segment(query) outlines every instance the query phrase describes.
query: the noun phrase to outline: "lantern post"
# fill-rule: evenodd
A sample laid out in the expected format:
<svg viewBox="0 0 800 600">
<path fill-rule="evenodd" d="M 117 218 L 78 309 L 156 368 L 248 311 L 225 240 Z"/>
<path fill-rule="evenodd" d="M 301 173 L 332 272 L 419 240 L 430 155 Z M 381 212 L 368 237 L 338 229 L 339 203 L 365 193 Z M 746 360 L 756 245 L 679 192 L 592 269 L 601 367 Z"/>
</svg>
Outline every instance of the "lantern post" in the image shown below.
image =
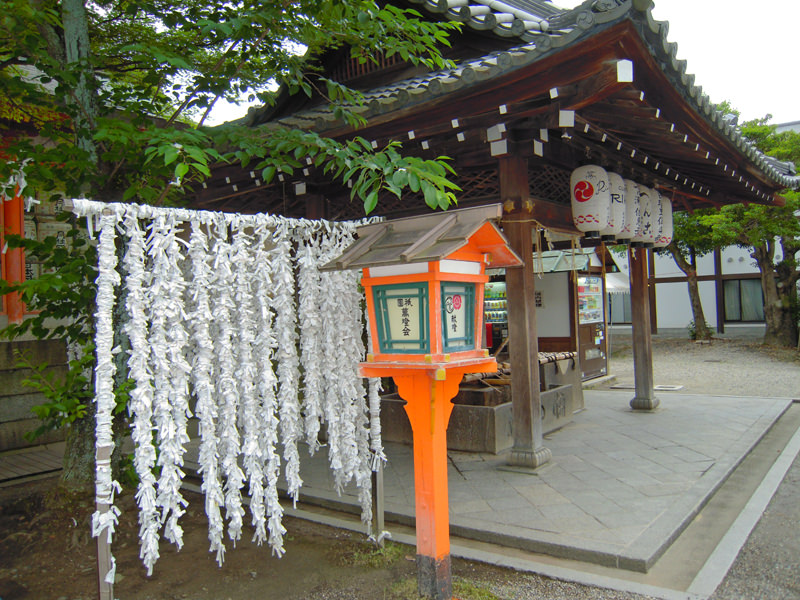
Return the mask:
<svg viewBox="0 0 800 600">
<path fill-rule="evenodd" d="M 496 361 L 482 345 L 483 315 L 482 305 L 484 286 L 488 279 L 485 269 L 520 265 L 522 260 L 510 249 L 495 222 L 502 216 L 502 206 L 494 205 L 408 218 L 363 226 L 358 229 L 359 240 L 322 270 L 361 268 L 371 333 L 371 346 L 366 362 L 359 364 L 363 377 L 392 377 L 402 398 L 413 432 L 418 591 L 421 596 L 438 600 L 449 600 L 453 597 L 450 555 L 446 432 L 455 396 L 464 373 L 496 372 Z"/>
</svg>

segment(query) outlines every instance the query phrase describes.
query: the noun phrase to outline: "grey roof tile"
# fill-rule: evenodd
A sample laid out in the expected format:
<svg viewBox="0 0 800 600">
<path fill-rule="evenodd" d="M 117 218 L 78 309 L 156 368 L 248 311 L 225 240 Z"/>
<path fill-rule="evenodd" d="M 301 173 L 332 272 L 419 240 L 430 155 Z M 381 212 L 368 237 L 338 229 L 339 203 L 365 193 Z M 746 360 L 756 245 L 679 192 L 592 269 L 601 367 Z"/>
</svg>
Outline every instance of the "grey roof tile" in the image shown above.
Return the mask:
<svg viewBox="0 0 800 600">
<path fill-rule="evenodd" d="M 643 11 L 635 6 L 635 0 L 586 0 L 576 8 L 568 10 L 557 7 L 548 0 L 464 0 L 410 0 L 422 8 L 481 30 L 489 29 L 502 37 L 516 36 L 522 43 L 514 48 L 460 63 L 453 69 L 447 69 L 397 82 L 371 90 L 364 94 L 367 108 L 358 110 L 365 117 L 397 109 L 492 78 L 508 70 L 522 67 L 542 58 L 544 54 L 570 45 L 590 34 L 593 28 L 629 19 L 636 25 L 665 74 L 701 115 L 705 115 L 714 127 L 774 179 L 784 185 L 800 188 L 800 178 L 783 176 L 771 172 L 763 154 L 748 145 L 735 125 L 726 121 L 700 86 L 695 86 L 695 75 L 687 72 L 687 61 L 677 58 L 677 44 L 667 40 L 668 23 L 654 20 L 649 8 Z M 315 109 L 315 120 L 326 119 L 322 111 Z M 295 119 L 306 116 L 300 113 L 291 116 Z M 279 121 L 292 125 L 287 117 Z"/>
</svg>

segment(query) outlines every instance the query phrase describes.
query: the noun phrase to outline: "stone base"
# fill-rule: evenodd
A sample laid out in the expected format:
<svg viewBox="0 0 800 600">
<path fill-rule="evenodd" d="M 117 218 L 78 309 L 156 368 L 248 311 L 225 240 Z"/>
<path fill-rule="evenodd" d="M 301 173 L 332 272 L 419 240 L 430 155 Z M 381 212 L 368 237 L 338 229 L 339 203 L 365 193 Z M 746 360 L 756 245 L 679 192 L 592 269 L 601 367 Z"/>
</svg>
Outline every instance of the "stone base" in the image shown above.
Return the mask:
<svg viewBox="0 0 800 600">
<path fill-rule="evenodd" d="M 645 411 L 654 410 L 660 405 L 660 400 L 653 395 L 652 397 L 648 397 L 636 396 L 630 401 L 630 407 L 635 410 L 640 410 Z"/>
<path fill-rule="evenodd" d="M 447 447 L 451 450 L 474 452 L 484 452 L 498 454 L 509 449 L 513 445 L 512 426 L 512 404 L 508 402 L 497 406 L 477 406 L 456 404 L 453 408 L 447 431 Z M 381 397 L 381 417 L 382 437 L 385 442 L 396 442 L 412 444 L 413 435 L 404 406 L 406 402 L 394 394 Z"/>
<path fill-rule="evenodd" d="M 462 404 L 454 404 L 447 430 L 447 448 L 451 450 L 500 454 L 513 448 L 513 408 L 511 402 L 505 402 L 497 405 L 489 406 Z M 574 386 L 568 384 L 557 386 L 542 392 L 540 397 L 543 435 L 561 428 L 572 420 L 574 412 L 579 408 L 574 403 Z M 381 422 L 383 441 L 412 444 L 413 434 L 404 407 L 405 401 L 395 394 L 381 397 Z"/>
<path fill-rule="evenodd" d="M 535 469 L 549 462 L 552 457 L 551 449 L 541 446 L 534 450 L 524 449 L 512 449 L 508 462 L 510 466 L 527 468 L 531 469 Z"/>
<path fill-rule="evenodd" d="M 418 592 L 420 596 L 427 599 L 440 600 L 452 600 L 452 585 L 451 562 L 449 554 L 438 560 L 431 557 L 417 554 L 416 558 L 418 587 Z"/>
</svg>

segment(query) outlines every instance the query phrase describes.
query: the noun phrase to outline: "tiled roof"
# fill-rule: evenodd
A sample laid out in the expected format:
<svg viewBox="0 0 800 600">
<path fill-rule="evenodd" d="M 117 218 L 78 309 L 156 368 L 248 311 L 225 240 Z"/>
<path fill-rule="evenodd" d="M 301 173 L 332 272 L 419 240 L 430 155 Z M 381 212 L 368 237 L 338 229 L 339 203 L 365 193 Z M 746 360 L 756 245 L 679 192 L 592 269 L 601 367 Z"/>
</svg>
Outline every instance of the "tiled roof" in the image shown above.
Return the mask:
<svg viewBox="0 0 800 600">
<path fill-rule="evenodd" d="M 521 42 L 510 49 L 491 53 L 479 58 L 458 63 L 455 67 L 392 83 L 365 93 L 366 104 L 357 110 L 366 118 L 398 110 L 487 81 L 545 58 L 595 32 L 628 19 L 634 24 L 667 78 L 688 103 L 723 137 L 727 139 L 771 180 L 784 187 L 800 188 L 800 178 L 795 176 L 794 166 L 765 156 L 749 141 L 743 137 L 735 123 L 725 119 L 699 85 L 695 85 L 695 76 L 687 72 L 687 62 L 676 58 L 677 44 L 667 41 L 668 23 L 655 21 L 650 10 L 650 0 L 587 0 L 572 10 L 561 9 L 544 0 L 410 0 L 425 10 L 465 24 L 477 30 L 489 30 L 506 38 L 515 37 Z M 308 128 L 324 131 L 341 125 L 326 106 L 299 112 L 279 119 L 278 123 L 293 127 Z"/>
<path fill-rule="evenodd" d="M 522 264 L 520 259 L 508 245 L 506 240 L 495 223 L 502 215 L 502 206 L 498 204 L 433 213 L 363 225 L 358 228 L 358 239 L 338 257 L 323 266 L 320 270 L 357 269 L 368 267 L 398 265 L 443 260 L 473 241 L 477 251 L 487 254 L 490 258 L 489 268 L 500 268 Z"/>
</svg>

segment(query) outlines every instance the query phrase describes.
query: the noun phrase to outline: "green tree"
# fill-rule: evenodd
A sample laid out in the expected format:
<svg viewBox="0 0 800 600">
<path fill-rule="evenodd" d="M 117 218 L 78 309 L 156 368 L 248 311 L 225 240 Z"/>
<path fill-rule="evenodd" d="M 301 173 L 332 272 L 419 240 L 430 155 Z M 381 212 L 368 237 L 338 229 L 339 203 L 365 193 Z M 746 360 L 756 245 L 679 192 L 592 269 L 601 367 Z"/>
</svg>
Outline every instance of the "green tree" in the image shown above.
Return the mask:
<svg viewBox="0 0 800 600">
<path fill-rule="evenodd" d="M 35 138 L 20 136 L 7 145 L 6 156 L 34 159 L 24 167 L 30 186 L 39 192 L 56 191 L 71 196 L 85 194 L 99 200 L 129 200 L 152 203 L 177 202 L 195 184 L 209 175 L 211 164 L 231 159 L 262 171 L 263 180 L 269 183 L 279 170 L 291 174 L 307 156 L 323 171 L 343 180 L 354 178 L 353 195 L 363 201 L 367 213 L 373 209 L 381 188 L 399 195 L 409 187 L 422 188 L 431 208 L 445 208 L 455 200 L 445 159 L 433 161 L 403 156 L 397 143 L 377 150 L 364 140 L 336 141 L 303 131 L 277 127 L 250 128 L 240 123 L 211 129 L 203 125 L 219 99 L 273 102 L 275 85 L 328 102 L 337 116 L 356 126 L 360 123 L 356 109 L 363 99 L 358 92 L 322 76 L 317 60 L 326 51 L 343 47 L 364 63 L 397 54 L 409 62 L 435 68 L 447 65 L 438 49 L 447 44 L 447 25 L 425 22 L 416 11 L 380 5 L 370 0 L 303 2 L 165 2 L 161 0 L 110 2 L 6 0 L 0 20 L 0 78 L 6 93 L 0 110 L 25 114 L 39 135 Z M 13 161 L 0 165 L 0 179 L 8 177 L 18 165 Z M 41 118 L 43 107 L 51 118 Z"/>
<path fill-rule="evenodd" d="M 798 344 L 798 299 L 797 284 L 800 274 L 798 267 L 797 255 L 800 250 L 800 222 L 797 215 L 800 210 L 800 194 L 796 191 L 784 191 L 785 205 L 780 207 L 756 205 L 728 205 L 717 211 L 702 214 L 699 218 L 700 224 L 711 229 L 714 244 L 721 246 L 732 245 L 748 248 L 760 271 L 766 326 L 764 343 L 792 347 Z M 800 159 L 800 133 L 791 131 L 776 133 L 775 126 L 768 124 L 772 116 L 768 115 L 764 118 L 746 122 L 741 125 L 742 134 L 755 143 L 761 151 L 780 160 L 797 163 Z"/>
<path fill-rule="evenodd" d="M 693 339 L 706 340 L 711 339 L 712 333 L 706 321 L 699 292 L 697 273 L 697 258 L 713 251 L 716 246 L 712 235 L 711 228 L 701 223 L 700 217 L 709 211 L 696 211 L 692 213 L 677 210 L 673 215 L 673 224 L 674 230 L 673 241 L 664 249 L 659 252 L 671 255 L 676 264 L 686 276 L 694 327 Z"/>
<path fill-rule="evenodd" d="M 259 171 L 268 184 L 280 171 L 291 175 L 309 157 L 322 172 L 341 181 L 354 180 L 352 197 L 363 201 L 365 212 L 373 211 L 382 188 L 399 196 L 407 189 L 423 192 L 429 207 L 446 208 L 455 201 L 456 186 L 447 179 L 452 170 L 445 156 L 433 161 L 405 155 L 397 142 L 375 150 L 365 139 L 335 140 L 306 131 L 274 126 L 251 128 L 237 122 L 213 128 L 204 125 L 219 99 L 274 103 L 275 86 L 328 103 L 337 117 L 356 127 L 362 123 L 357 110 L 363 99 L 359 92 L 324 77 L 317 59 L 326 51 L 340 48 L 364 63 L 395 55 L 411 63 L 433 69 L 449 65 L 440 53 L 454 24 L 436 24 L 423 20 L 417 12 L 367 0 L 339 1 L 204 2 L 155 0 L 111 2 L 107 0 L 3 0 L 0 16 L 0 118 L 23 123 L 13 135 L 4 135 L 4 161 L 0 161 L 0 182 L 23 169 L 30 194 L 45 198 L 51 195 L 84 196 L 103 201 L 128 201 L 161 204 L 177 203 L 220 162 L 237 162 Z M 65 283 L 69 270 L 63 267 L 56 276 L 24 283 L 4 282 L 0 293 L 19 290 L 47 316 L 59 314 L 58 292 L 73 289 L 77 282 Z M 86 436 L 90 436 L 85 389 L 73 391 L 68 405 L 56 399 L 49 403 L 73 407 L 62 415 L 80 435 L 68 445 L 67 456 L 87 451 Z M 41 337 L 56 335 L 54 331 L 26 325 Z M 75 378 L 70 384 L 92 385 L 86 378 Z M 88 469 L 83 483 L 92 482 L 92 471 Z M 22 331 L 12 328 L 4 333 L 12 337 Z M 76 464 L 92 464 L 83 457 Z"/>
</svg>

